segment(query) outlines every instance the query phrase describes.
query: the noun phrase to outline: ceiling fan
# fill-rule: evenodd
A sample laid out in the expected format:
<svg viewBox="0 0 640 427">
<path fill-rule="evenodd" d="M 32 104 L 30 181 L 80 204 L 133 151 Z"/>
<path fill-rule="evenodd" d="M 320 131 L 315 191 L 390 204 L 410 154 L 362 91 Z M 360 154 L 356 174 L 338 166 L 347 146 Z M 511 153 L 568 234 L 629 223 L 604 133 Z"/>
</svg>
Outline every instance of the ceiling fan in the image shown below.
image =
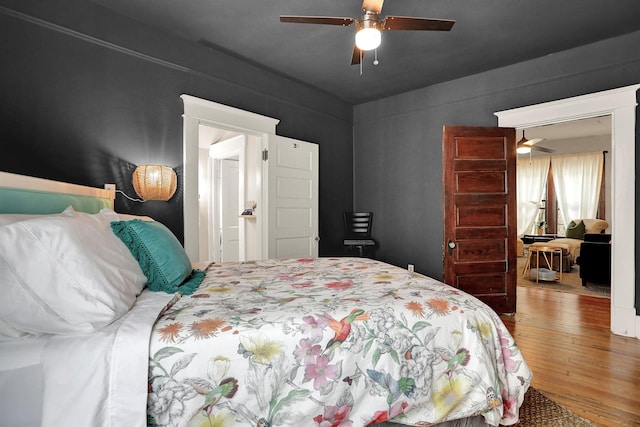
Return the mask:
<svg viewBox="0 0 640 427">
<path fill-rule="evenodd" d="M 352 56 L 351 65 L 360 64 L 365 51 L 375 49 L 381 44 L 381 30 L 409 30 L 432 31 L 450 31 L 456 22 L 452 20 L 397 16 L 387 16 L 381 19 L 380 15 L 384 0 L 363 0 L 362 7 L 363 15 L 359 18 L 312 16 L 303 16 L 281 15 L 280 21 L 286 23 L 321 24 L 328 25 L 349 26 L 355 23 L 356 27 L 355 44 Z"/>
<path fill-rule="evenodd" d="M 522 138 L 517 142 L 516 149 L 517 153 L 520 154 L 530 153 L 533 150 L 548 153 L 552 153 L 556 151 L 554 150 L 540 146 L 535 145 L 545 139 L 539 138 L 535 138 L 530 140 L 525 137 L 525 132 L 523 129 L 523 134 Z"/>
</svg>

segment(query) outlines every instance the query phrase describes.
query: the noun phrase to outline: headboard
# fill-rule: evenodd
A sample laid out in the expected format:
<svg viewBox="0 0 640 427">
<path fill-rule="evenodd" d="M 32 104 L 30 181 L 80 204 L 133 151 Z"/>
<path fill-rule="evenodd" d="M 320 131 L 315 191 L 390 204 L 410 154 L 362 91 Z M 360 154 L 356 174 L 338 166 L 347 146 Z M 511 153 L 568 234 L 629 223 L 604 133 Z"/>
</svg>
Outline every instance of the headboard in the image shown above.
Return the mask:
<svg viewBox="0 0 640 427">
<path fill-rule="evenodd" d="M 115 191 L 49 180 L 4 172 L 0 172 L 0 213 L 41 214 L 47 214 L 60 213 L 70 205 L 77 211 L 89 213 L 97 213 L 103 208 L 114 208 Z"/>
</svg>

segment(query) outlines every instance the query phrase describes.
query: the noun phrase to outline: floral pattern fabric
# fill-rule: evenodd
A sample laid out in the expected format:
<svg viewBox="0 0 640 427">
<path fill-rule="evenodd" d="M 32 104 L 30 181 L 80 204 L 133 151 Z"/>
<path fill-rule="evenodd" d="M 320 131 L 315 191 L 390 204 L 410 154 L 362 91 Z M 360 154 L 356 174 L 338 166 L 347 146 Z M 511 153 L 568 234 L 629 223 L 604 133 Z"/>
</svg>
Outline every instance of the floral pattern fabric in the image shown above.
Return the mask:
<svg viewBox="0 0 640 427">
<path fill-rule="evenodd" d="M 377 261 L 364 258 L 318 258 L 211 264 L 200 288 L 192 295 L 184 296 L 161 316 L 153 329 L 150 347 L 148 413 L 149 425 L 156 426 L 365 426 L 389 420 L 406 425 L 426 425 L 479 415 L 490 425 L 517 423 L 518 409 L 531 380 L 530 371 L 511 335 L 495 312 L 474 297 L 435 280 Z"/>
</svg>

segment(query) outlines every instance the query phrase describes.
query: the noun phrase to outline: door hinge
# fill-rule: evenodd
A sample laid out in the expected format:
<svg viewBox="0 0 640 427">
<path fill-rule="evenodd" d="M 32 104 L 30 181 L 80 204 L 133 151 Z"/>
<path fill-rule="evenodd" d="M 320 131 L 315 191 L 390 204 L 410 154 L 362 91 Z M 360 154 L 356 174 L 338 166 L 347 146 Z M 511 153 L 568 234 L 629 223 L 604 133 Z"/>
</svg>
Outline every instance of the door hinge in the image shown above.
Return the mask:
<svg viewBox="0 0 640 427">
<path fill-rule="evenodd" d="M 268 159 L 268 150 L 266 149 L 265 148 L 262 152 L 262 159 L 263 161 L 267 161 Z"/>
</svg>

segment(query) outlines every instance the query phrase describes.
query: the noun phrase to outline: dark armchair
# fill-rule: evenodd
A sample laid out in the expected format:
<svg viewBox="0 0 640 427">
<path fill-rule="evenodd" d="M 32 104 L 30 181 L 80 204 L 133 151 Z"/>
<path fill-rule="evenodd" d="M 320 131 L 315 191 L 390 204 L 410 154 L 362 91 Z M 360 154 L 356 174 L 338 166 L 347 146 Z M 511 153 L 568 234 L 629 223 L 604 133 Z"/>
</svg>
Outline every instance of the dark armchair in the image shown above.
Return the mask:
<svg viewBox="0 0 640 427">
<path fill-rule="evenodd" d="M 586 286 L 587 282 L 607 284 L 611 283 L 611 234 L 584 234 L 584 241 L 580 247 L 580 254 L 576 262 L 580 265 L 580 276 L 582 280 L 582 285 Z"/>
</svg>

